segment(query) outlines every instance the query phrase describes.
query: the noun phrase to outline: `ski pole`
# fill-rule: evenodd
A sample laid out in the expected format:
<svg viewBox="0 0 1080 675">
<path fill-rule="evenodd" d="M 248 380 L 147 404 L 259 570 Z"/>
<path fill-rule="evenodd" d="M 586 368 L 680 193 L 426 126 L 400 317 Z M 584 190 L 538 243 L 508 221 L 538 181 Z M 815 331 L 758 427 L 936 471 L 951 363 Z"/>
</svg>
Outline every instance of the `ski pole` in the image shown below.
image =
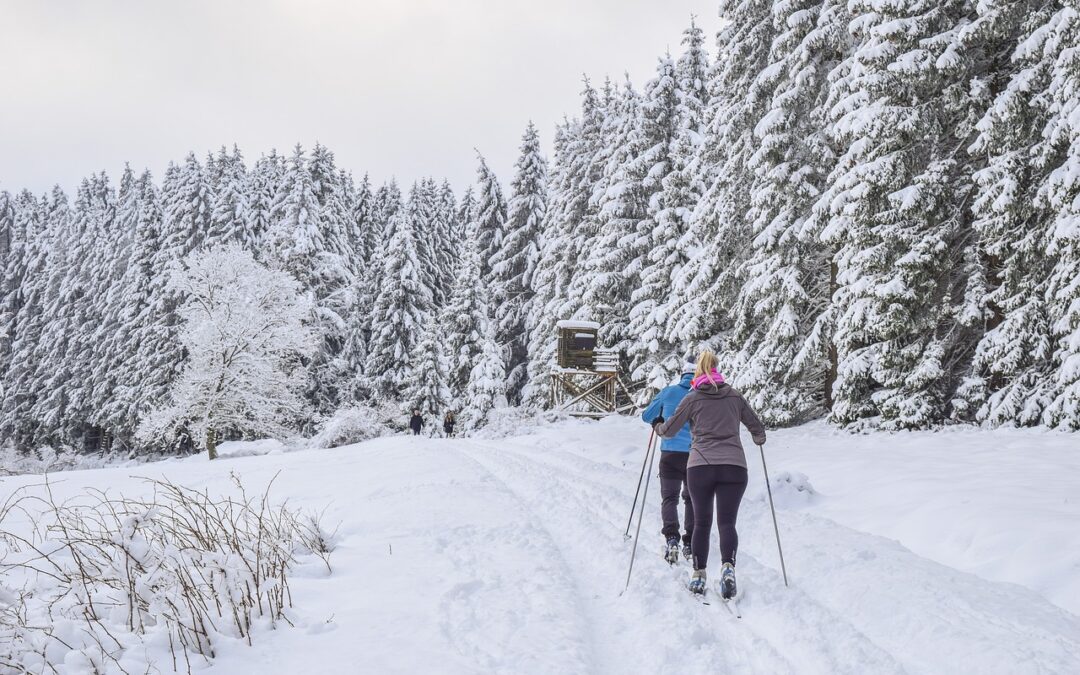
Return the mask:
<svg viewBox="0 0 1080 675">
<path fill-rule="evenodd" d="M 646 450 L 645 457 L 636 490 L 634 500 L 624 535 L 624 540 L 630 540 L 629 532 L 640 492 L 643 478 L 646 470 L 646 465 L 649 461 L 649 456 L 655 434 L 655 427 L 650 433 L 650 435 Z"/>
<path fill-rule="evenodd" d="M 650 443 L 646 463 L 650 469 L 649 473 L 646 475 L 644 489 L 642 493 L 641 501 L 638 515 L 639 519 L 634 539 L 634 543 L 625 587 L 623 593 L 628 589 L 635 558 L 643 517 L 643 513 L 646 501 L 647 493 L 651 477 L 651 469 L 652 459 L 654 456 L 656 443 Z"/>
<path fill-rule="evenodd" d="M 771 484 L 768 475 L 763 447 L 763 445 L 758 444 L 761 455 L 762 464 L 768 493 L 769 501 L 780 560 L 785 586 L 789 586 L 782 550 L 776 516 L 771 491 Z"/>
</svg>

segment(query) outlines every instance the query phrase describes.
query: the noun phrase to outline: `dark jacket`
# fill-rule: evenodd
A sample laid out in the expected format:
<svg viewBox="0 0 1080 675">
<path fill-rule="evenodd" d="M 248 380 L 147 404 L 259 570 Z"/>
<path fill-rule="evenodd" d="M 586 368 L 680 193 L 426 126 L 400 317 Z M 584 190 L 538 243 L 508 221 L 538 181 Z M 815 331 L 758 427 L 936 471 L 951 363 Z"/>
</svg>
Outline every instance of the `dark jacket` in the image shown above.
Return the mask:
<svg viewBox="0 0 1080 675">
<path fill-rule="evenodd" d="M 410 418 L 409 425 L 413 431 L 418 432 L 420 431 L 423 425 L 423 421 L 421 415 L 415 414 Z"/>
<path fill-rule="evenodd" d="M 725 383 L 718 385 L 707 383 L 699 389 L 692 390 L 681 402 L 672 416 L 659 425 L 657 432 L 663 437 L 673 437 L 685 423 L 690 423 L 692 438 L 690 456 L 687 467 L 706 465 L 734 465 L 746 468 L 747 464 L 740 438 L 740 423 L 746 426 L 756 444 L 764 444 L 766 437 L 764 426 L 739 392 Z"/>
</svg>

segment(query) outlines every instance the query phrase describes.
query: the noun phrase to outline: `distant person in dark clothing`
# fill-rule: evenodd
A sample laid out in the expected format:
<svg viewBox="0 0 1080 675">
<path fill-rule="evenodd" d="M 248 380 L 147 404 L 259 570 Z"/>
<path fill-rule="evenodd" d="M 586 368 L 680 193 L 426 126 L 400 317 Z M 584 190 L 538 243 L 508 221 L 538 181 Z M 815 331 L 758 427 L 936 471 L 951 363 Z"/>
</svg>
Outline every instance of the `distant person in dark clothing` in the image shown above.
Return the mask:
<svg viewBox="0 0 1080 675">
<path fill-rule="evenodd" d="M 408 425 L 412 430 L 414 435 L 420 435 L 423 424 L 423 420 L 418 409 L 414 409 Z"/>
<path fill-rule="evenodd" d="M 452 411 L 448 411 L 444 417 L 443 424 L 444 431 L 447 437 L 453 437 L 456 418 Z"/>
</svg>

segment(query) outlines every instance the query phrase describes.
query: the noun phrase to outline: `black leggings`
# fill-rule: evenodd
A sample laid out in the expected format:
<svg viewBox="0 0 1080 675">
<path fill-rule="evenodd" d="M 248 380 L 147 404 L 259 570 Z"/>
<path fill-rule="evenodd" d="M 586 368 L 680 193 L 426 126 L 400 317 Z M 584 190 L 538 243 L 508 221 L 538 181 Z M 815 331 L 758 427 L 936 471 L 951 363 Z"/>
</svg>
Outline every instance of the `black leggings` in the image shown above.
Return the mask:
<svg viewBox="0 0 1080 675">
<path fill-rule="evenodd" d="M 694 520 L 692 547 L 694 569 L 705 569 L 708 561 L 710 533 L 713 516 L 713 503 L 715 499 L 720 548 L 723 562 L 735 564 L 738 540 L 735 524 L 740 503 L 748 482 L 747 469 L 739 465 L 715 465 L 695 466 L 687 468 L 687 482 L 693 504 Z"/>
</svg>

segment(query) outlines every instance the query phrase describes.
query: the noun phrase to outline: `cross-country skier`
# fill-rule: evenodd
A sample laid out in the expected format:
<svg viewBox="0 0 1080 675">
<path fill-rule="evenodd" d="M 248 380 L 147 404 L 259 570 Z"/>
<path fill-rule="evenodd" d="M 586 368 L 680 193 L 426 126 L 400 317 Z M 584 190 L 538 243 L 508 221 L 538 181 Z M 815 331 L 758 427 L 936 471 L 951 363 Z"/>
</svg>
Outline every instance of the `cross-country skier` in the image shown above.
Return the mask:
<svg viewBox="0 0 1080 675">
<path fill-rule="evenodd" d="M 671 438 L 662 440 L 660 451 L 659 473 L 662 502 L 661 512 L 663 524 L 662 533 L 666 540 L 665 559 L 671 564 L 676 563 L 679 555 L 680 535 L 678 507 L 680 492 L 684 505 L 684 519 L 685 533 L 682 540 L 682 551 L 685 558 L 690 559 L 692 547 L 691 543 L 694 525 L 694 511 L 686 481 L 687 462 L 689 457 L 691 442 L 690 425 L 686 424 Z M 679 382 L 662 389 L 641 414 L 644 422 L 652 424 L 655 419 L 672 416 L 679 404 L 690 391 L 696 365 L 692 359 L 686 362 Z"/>
<path fill-rule="evenodd" d="M 409 426 L 413 432 L 413 435 L 420 435 L 423 424 L 423 420 L 418 409 L 414 409 L 409 422 Z"/>
<path fill-rule="evenodd" d="M 695 514 L 692 547 L 693 570 L 689 585 L 691 592 L 704 594 L 714 500 L 722 561 L 721 592 L 725 599 L 736 596 L 735 564 L 738 541 L 735 525 L 738 511 L 748 480 L 746 457 L 740 439 L 740 423 L 749 429 L 755 443 L 764 445 L 766 438 L 764 426 L 741 394 L 726 383 L 718 370 L 718 358 L 710 351 L 705 349 L 698 358 L 691 391 L 682 401 L 669 419 L 658 418 L 652 421 L 657 433 L 664 438 L 674 437 L 687 422 L 691 428 L 691 449 L 687 467 L 687 480 Z"/>
</svg>

